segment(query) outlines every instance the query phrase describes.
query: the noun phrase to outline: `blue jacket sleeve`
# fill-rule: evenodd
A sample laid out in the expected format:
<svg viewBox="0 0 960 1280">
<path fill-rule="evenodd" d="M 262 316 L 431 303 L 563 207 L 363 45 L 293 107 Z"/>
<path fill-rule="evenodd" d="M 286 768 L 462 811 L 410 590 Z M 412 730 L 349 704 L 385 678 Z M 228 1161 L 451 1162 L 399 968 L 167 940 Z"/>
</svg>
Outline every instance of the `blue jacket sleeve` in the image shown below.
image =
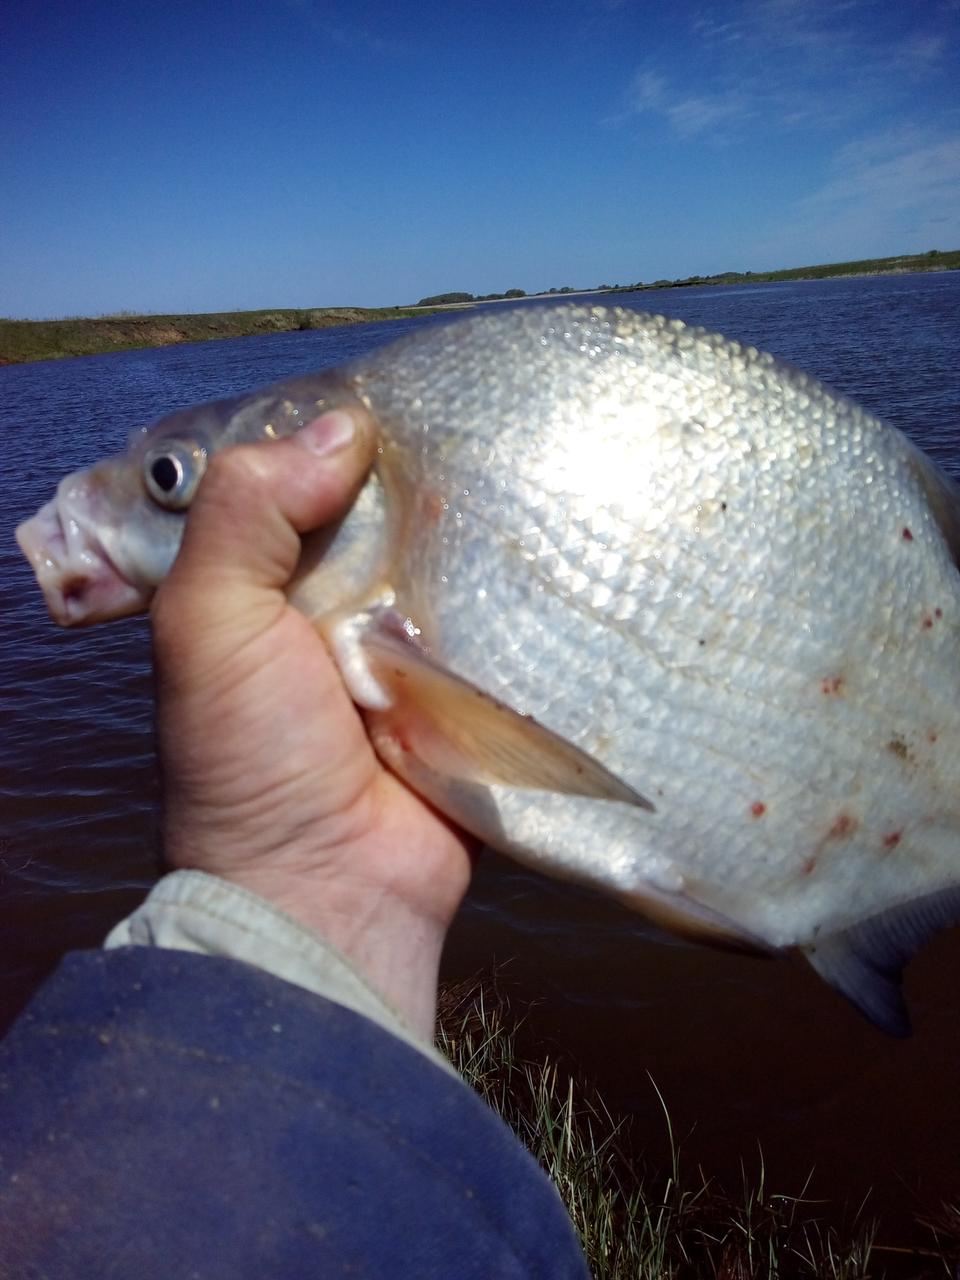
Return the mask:
<svg viewBox="0 0 960 1280">
<path fill-rule="evenodd" d="M 330 1276 L 418 1278 L 587 1277 L 572 1226 L 551 1183 L 503 1124 L 473 1093 L 413 1049 L 357 1014 L 237 961 L 146 947 L 70 954 L 0 1045 L 0 1275 L 65 1280 L 130 1277 L 139 1280 L 298 1280 Z"/>
</svg>

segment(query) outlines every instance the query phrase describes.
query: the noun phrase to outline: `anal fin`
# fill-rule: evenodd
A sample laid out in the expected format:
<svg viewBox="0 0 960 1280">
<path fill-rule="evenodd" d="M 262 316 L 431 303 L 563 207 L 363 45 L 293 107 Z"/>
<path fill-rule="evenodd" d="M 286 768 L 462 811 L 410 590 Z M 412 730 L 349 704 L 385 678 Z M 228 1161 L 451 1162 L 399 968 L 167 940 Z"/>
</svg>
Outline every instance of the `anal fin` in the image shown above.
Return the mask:
<svg viewBox="0 0 960 1280">
<path fill-rule="evenodd" d="M 688 892 L 665 893 L 648 884 L 641 884 L 631 891 L 622 891 L 616 895 L 620 901 L 643 914 L 658 926 L 673 934 L 703 946 L 745 955 L 768 958 L 776 953 L 776 949 L 738 922 L 692 897 Z"/>
<path fill-rule="evenodd" d="M 910 1034 L 911 1026 L 901 988 L 902 970 L 907 961 L 937 932 L 960 921 L 960 887 L 954 887 L 895 907 L 803 949 L 807 959 L 822 978 L 839 991 L 879 1028 L 894 1036 L 905 1037 Z"/>
</svg>

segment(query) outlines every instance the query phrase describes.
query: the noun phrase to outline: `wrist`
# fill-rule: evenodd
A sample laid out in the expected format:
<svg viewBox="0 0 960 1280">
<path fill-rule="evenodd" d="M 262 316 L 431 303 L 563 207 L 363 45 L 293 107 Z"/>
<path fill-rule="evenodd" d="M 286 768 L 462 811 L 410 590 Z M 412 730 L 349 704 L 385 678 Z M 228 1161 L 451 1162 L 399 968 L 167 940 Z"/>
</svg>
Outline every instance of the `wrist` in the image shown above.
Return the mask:
<svg viewBox="0 0 960 1280">
<path fill-rule="evenodd" d="M 162 877 L 138 909 L 114 927 L 104 944 L 106 948 L 148 946 L 190 952 L 244 962 L 333 1003 L 349 1008 L 415 1048 L 444 1069 L 450 1069 L 431 1042 L 399 1012 L 336 947 L 265 898 L 222 877 L 194 870 L 181 870 Z"/>
<path fill-rule="evenodd" d="M 303 803 L 225 806 L 203 804 L 168 784 L 165 808 L 165 845 L 170 868 L 202 871 L 237 885 L 273 905 L 338 950 L 372 988 L 426 1040 L 432 1040 L 439 964 L 446 933 L 469 884 L 472 845 L 386 774 L 355 803 L 318 819 Z"/>
<path fill-rule="evenodd" d="M 352 881 L 340 874 L 330 880 L 315 871 L 308 877 L 273 867 L 245 866 L 216 873 L 274 905 L 329 944 L 336 948 L 367 982 L 425 1041 L 433 1041 L 439 965 L 449 920 L 441 920 L 421 912 L 388 890 Z"/>
<path fill-rule="evenodd" d="M 363 847 L 339 846 L 331 863 L 330 851 L 297 854 L 289 845 L 278 851 L 258 846 L 256 852 L 237 848 L 236 835 L 198 842 L 195 826 L 192 839 L 167 838 L 167 861 L 172 870 L 199 870 L 244 889 L 277 908 L 339 952 L 358 973 L 426 1042 L 433 1039 L 439 965 L 446 933 L 462 895 L 449 895 L 442 902 L 417 903 L 389 883 L 371 882 L 351 869 L 365 866 L 369 856 Z"/>
</svg>

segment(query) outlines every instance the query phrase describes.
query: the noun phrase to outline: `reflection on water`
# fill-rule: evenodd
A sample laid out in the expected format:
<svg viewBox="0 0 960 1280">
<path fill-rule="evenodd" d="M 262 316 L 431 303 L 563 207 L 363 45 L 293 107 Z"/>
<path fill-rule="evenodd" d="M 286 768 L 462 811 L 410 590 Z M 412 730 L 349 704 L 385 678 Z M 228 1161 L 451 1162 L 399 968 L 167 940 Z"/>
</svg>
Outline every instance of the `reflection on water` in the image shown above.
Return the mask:
<svg viewBox="0 0 960 1280">
<path fill-rule="evenodd" d="M 936 942 L 911 966 L 907 986 L 916 1035 L 905 1044 L 882 1038 L 798 961 L 759 962 L 662 941 L 636 916 L 582 891 L 541 880 L 491 856 L 481 867 L 472 894 L 451 936 L 445 968 L 451 976 L 467 975 L 495 960 L 512 960 L 507 976 L 532 1006 L 528 1028 L 579 1060 L 618 1106 L 640 1114 L 656 1147 L 664 1128 L 648 1071 L 661 1087 L 691 1163 L 737 1175 L 740 1159 L 756 1169 L 758 1140 L 772 1179 L 795 1191 L 815 1164 L 815 1194 L 858 1197 L 872 1185 L 875 1205 L 908 1215 L 914 1190 L 929 1198 L 959 1191 L 960 929 Z M 340 362 L 410 329 L 410 321 L 252 338 L 0 369 L 5 528 L 0 543 L 0 581 L 4 599 L 0 678 L 4 718 L 0 750 L 0 1022 L 9 1018 L 41 975 L 65 949 L 98 943 L 111 924 L 137 901 L 155 874 L 159 845 L 147 627 L 138 619 L 79 634 L 55 631 L 11 535 L 14 526 L 50 496 L 62 474 L 121 448 L 129 429 L 179 407 Z M 949 470 L 958 473 L 960 273 L 655 292 L 619 297 L 620 304 L 663 311 L 766 349 L 816 374 L 913 436 Z"/>
<path fill-rule="evenodd" d="M 504 982 L 520 1009 L 529 1005 L 528 1029 L 558 1054 L 569 1052 L 615 1110 L 638 1115 L 653 1155 L 669 1153 L 663 1115 L 649 1076 L 656 1082 L 669 1108 L 674 1133 L 683 1139 L 684 1167 L 692 1174 L 699 1164 L 734 1188 L 740 1185 L 741 1162 L 755 1176 L 762 1152 L 769 1190 L 798 1194 L 808 1173 L 815 1168 L 811 1196 L 859 1201 L 870 1190 L 870 1207 L 884 1218 L 886 1239 L 906 1240 L 914 1205 L 956 1196 L 960 1180 L 960 1118 L 958 1004 L 960 989 L 960 929 L 937 939 L 909 967 L 906 988 L 915 1034 L 903 1042 L 878 1033 L 797 958 L 763 960 L 693 948 L 662 937 L 623 908 L 584 891 L 516 872 L 498 858 L 480 868 L 476 896 L 451 935 L 445 966 L 452 977 L 470 976 L 481 954 L 505 963 Z"/>
</svg>

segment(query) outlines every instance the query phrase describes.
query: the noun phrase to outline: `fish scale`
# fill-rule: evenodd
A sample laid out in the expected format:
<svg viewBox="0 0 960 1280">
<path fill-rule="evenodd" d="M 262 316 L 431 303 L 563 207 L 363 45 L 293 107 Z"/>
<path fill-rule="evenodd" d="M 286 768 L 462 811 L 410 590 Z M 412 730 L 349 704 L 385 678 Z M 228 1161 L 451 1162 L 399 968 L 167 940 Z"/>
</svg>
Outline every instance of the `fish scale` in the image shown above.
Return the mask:
<svg viewBox="0 0 960 1280">
<path fill-rule="evenodd" d="M 960 507 L 955 486 L 897 432 L 773 357 L 669 320 L 610 309 L 573 306 L 484 310 L 458 322 L 422 330 L 352 364 L 161 420 L 120 459 L 94 469 L 96 486 L 75 476 L 20 535 L 58 619 L 70 623 L 108 616 L 109 583 L 126 611 L 143 603 L 175 554 L 183 518 L 150 491 L 149 460 L 164 452 L 188 470 L 221 446 L 290 432 L 325 408 L 363 404 L 380 432 L 382 449 L 374 475 L 318 562 L 307 560 L 292 597 L 326 636 L 385 762 L 447 814 L 504 852 L 543 870 L 600 885 L 672 927 L 708 941 L 757 949 L 799 947 L 819 972 L 885 1029 L 901 1034 L 908 1025 L 898 986 L 902 962 L 933 930 L 960 917 Z M 86 593 L 61 531 L 84 527 L 86 562 L 104 565 Z"/>
</svg>

